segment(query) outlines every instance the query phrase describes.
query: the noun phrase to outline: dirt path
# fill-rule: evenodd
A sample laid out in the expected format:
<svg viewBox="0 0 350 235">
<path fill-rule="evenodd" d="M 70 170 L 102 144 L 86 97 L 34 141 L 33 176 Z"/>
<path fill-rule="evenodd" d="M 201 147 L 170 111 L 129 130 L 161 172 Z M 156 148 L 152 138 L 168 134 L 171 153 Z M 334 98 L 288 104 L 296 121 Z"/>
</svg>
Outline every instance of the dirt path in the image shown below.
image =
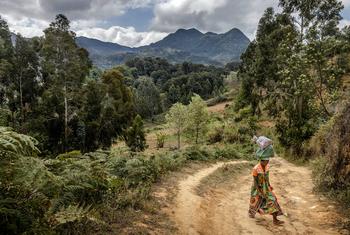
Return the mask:
<svg viewBox="0 0 350 235">
<path fill-rule="evenodd" d="M 323 199 L 321 199 L 312 192 L 313 185 L 311 179 L 311 174 L 309 169 L 305 167 L 296 166 L 280 158 L 274 158 L 271 162 L 271 183 L 278 197 L 282 208 L 286 215 L 280 218 L 286 222 L 284 226 L 276 226 L 272 225 L 271 216 L 263 216 L 257 215 L 255 219 L 250 219 L 247 214 L 251 182 L 250 169 L 245 170 L 238 178 L 226 179 L 231 181 L 229 187 L 221 188 L 210 190 L 202 197 L 196 194 L 195 189 L 200 183 L 202 179 L 211 174 L 225 163 L 218 163 L 201 170 L 179 182 L 178 186 L 179 190 L 175 199 L 175 203 L 173 213 L 169 215 L 176 224 L 178 230 L 178 234 L 206 234 L 211 235 L 220 234 L 224 235 L 229 234 L 310 234 L 340 234 L 334 225 L 338 216 L 332 204 Z M 227 164 L 233 164 L 242 163 L 242 161 L 237 162 L 230 162 Z"/>
</svg>

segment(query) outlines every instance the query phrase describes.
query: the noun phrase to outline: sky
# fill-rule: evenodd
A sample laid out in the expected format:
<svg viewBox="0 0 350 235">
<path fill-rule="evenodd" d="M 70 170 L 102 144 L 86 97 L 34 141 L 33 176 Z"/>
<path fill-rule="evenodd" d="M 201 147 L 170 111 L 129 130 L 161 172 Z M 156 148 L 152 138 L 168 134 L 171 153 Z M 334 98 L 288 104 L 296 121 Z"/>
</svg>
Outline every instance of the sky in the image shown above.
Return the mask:
<svg viewBox="0 0 350 235">
<path fill-rule="evenodd" d="M 254 38 L 258 21 L 267 7 L 277 7 L 279 0 L 160 0 L 0 0 L 0 14 L 8 23 L 11 31 L 21 34 L 26 37 L 41 36 L 44 30 L 54 19 L 55 15 L 61 13 L 66 15 L 71 20 L 71 29 L 76 32 L 77 36 L 84 36 L 98 39 L 104 41 L 114 42 L 123 45 L 134 47 L 150 44 L 161 39 L 180 28 L 196 28 L 204 33 L 209 31 L 219 33 L 226 32 L 233 28 L 238 28 L 247 35 L 250 39 Z M 350 25 L 350 0 L 343 0 L 344 8 L 342 15 L 344 19 L 341 22 L 341 26 Z"/>
</svg>

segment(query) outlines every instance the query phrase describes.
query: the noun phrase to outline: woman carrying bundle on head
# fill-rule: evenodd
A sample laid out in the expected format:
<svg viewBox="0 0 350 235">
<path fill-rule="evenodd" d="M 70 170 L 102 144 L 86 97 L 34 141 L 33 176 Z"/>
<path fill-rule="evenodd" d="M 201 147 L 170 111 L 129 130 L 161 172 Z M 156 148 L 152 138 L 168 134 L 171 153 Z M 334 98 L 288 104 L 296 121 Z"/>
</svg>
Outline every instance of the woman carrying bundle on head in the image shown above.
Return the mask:
<svg viewBox="0 0 350 235">
<path fill-rule="evenodd" d="M 258 138 L 254 135 L 253 141 L 259 145 L 259 148 L 256 153 L 256 157 L 258 158 L 259 162 L 253 169 L 252 173 L 253 177 L 253 182 L 251 190 L 251 196 L 249 208 L 249 217 L 254 218 L 257 212 L 262 215 L 269 214 L 273 216 L 273 223 L 277 225 L 283 224 L 284 222 L 277 219 L 277 216 L 284 215 L 280 207 L 276 196 L 272 190 L 273 189 L 269 181 L 269 159 L 274 156 L 274 152 L 271 140 L 266 137 L 262 136 Z"/>
</svg>

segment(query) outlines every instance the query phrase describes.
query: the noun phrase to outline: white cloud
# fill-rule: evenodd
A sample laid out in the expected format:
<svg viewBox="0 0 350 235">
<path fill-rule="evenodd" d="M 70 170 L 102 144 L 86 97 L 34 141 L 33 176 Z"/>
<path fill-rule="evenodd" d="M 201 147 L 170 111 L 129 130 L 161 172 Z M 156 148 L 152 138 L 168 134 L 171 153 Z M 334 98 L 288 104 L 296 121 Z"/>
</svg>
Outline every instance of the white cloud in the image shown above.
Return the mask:
<svg viewBox="0 0 350 235">
<path fill-rule="evenodd" d="M 258 22 L 264 11 L 268 7 L 277 7 L 279 1 L 275 0 L 235 1 L 229 0 L 214 0 L 210 1 L 206 0 L 167 0 L 156 5 L 154 11 L 155 17 L 152 23 L 151 29 L 161 31 L 170 32 L 182 27 L 185 28 L 195 27 L 202 31 L 224 32 L 233 28 L 233 27 L 237 27 L 247 34 L 250 38 L 254 38 L 254 34 Z"/>
<path fill-rule="evenodd" d="M 8 22 L 11 30 L 22 34 L 27 37 L 42 35 L 42 30 L 45 29 L 54 18 L 57 13 L 64 13 L 71 21 L 71 25 L 72 29 L 82 35 L 93 37 L 106 41 L 111 41 L 130 46 L 137 46 L 147 44 L 156 40 L 160 39 L 166 35 L 164 32 L 173 32 L 179 28 L 190 28 L 194 27 L 203 32 L 209 31 L 220 32 L 224 32 L 229 30 L 234 27 L 241 29 L 250 39 L 254 38 L 258 22 L 265 9 L 272 6 L 276 8 L 278 4 L 278 0 L 247 0 L 243 1 L 237 0 L 0 0 L 0 13 Z M 110 27 L 113 23 L 113 18 L 126 13 L 128 9 L 141 7 L 153 7 L 154 11 L 154 18 L 152 19 L 149 32 L 138 32 L 132 27 Z M 341 21 L 341 26 L 349 24 L 350 16 L 350 0 L 343 0 L 345 7 L 343 14 L 345 20 Z"/>
<path fill-rule="evenodd" d="M 123 45 L 127 46 L 136 47 L 151 44 L 149 43 L 155 42 L 165 37 L 168 33 L 154 32 L 156 31 L 142 32 L 138 32 L 132 27 L 128 27 L 126 28 L 118 26 L 114 26 L 107 29 L 101 28 L 96 28 L 98 27 L 92 28 L 84 29 L 76 31 L 78 36 L 83 36 L 98 39 L 104 41 L 114 42 Z"/>
<path fill-rule="evenodd" d="M 106 20 L 109 18 L 124 14 L 126 10 L 131 8 L 146 7 L 162 0 L 71 0 L 0 0 L 0 15 L 8 22 L 10 30 L 16 33 L 21 33 L 24 37 L 43 36 L 43 30 L 48 27 L 51 21 L 53 21 L 56 14 L 61 13 L 65 14 L 71 21 L 71 29 L 79 35 L 96 38 L 105 41 L 110 41 L 129 46 L 136 46 L 145 45 L 158 40 L 167 35 L 163 33 L 153 31 L 147 32 L 138 32 L 132 27 L 125 28 L 116 26 L 108 28 L 101 28 L 101 25 L 108 25 L 112 24 Z"/>
<path fill-rule="evenodd" d="M 49 26 L 48 22 L 44 20 L 40 20 L 32 18 L 24 17 L 19 18 L 13 17 L 9 15 L 2 15 L 2 16 L 8 23 L 10 30 L 15 33 L 20 33 L 22 36 L 30 38 L 30 37 L 39 36 L 43 35 L 43 30 Z"/>
<path fill-rule="evenodd" d="M 350 26 L 350 20 L 341 20 L 339 26 L 341 28 L 345 27 L 346 26 Z"/>
</svg>

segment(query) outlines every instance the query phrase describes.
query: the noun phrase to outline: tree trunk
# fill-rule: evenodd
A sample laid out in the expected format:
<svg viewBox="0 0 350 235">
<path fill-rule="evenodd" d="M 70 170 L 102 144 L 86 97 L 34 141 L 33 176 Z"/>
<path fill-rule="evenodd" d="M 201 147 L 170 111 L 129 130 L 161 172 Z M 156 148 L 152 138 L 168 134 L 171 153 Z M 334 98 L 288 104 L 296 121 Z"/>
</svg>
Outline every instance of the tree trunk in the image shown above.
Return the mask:
<svg viewBox="0 0 350 235">
<path fill-rule="evenodd" d="M 300 27 L 301 25 L 300 36 L 300 42 L 303 43 L 304 33 L 304 18 L 302 15 L 301 19 L 301 23 Z"/>
<path fill-rule="evenodd" d="M 315 88 L 319 91 L 318 92 L 321 103 L 322 106 L 327 116 L 331 116 L 331 115 L 326 106 L 324 101 L 322 92 L 323 82 L 323 76 L 320 61 L 318 61 L 318 65 L 317 68 L 318 66 L 319 79 L 320 83 L 319 84 L 319 89 Z"/>
<path fill-rule="evenodd" d="M 19 85 L 20 101 L 21 116 L 21 120 L 20 125 L 22 129 L 22 125 L 24 121 L 24 112 L 23 97 L 22 81 L 22 71 L 21 71 L 19 79 Z"/>
<path fill-rule="evenodd" d="M 67 92 L 66 83 L 64 86 L 64 101 L 65 113 L 64 120 L 65 118 L 64 123 L 64 135 L 65 133 L 64 140 L 64 149 L 65 153 L 67 150 L 67 146 L 68 132 L 68 107 L 67 96 Z"/>
<path fill-rule="evenodd" d="M 178 138 L 177 143 L 178 141 L 177 145 L 177 148 L 180 149 L 180 131 L 178 130 L 177 135 L 177 140 Z"/>
</svg>

